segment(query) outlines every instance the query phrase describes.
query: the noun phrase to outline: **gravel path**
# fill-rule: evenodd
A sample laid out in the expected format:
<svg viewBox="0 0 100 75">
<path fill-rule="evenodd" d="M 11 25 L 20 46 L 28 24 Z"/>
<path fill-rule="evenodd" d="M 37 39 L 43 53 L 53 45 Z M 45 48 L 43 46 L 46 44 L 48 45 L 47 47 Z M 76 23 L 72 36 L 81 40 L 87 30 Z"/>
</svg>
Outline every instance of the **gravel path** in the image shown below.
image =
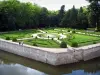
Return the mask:
<svg viewBox="0 0 100 75">
<path fill-rule="evenodd" d="M 32 34 L 32 36 L 33 37 L 29 38 L 17 39 L 18 40 L 27 40 L 32 39 L 38 37 L 36 38 L 43 39 L 49 39 L 47 38 L 37 36 L 39 35 L 37 34 L 46 33 L 45 31 L 41 30 L 39 30 L 41 33 Z M 66 38 L 66 36 L 62 34 L 59 34 L 61 37 L 58 39 L 59 38 L 54 38 L 55 41 L 59 43 L 63 42 L 60 40 L 58 40 L 64 38 Z M 72 49 L 72 47 L 68 45 L 66 46 L 71 49 Z M 52 38 L 48 38 L 50 39 L 52 39 Z"/>
<path fill-rule="evenodd" d="M 85 33 L 81 32 L 75 32 L 78 34 L 90 35 L 93 36 L 100 36 L 100 35 L 94 34 Z"/>
</svg>

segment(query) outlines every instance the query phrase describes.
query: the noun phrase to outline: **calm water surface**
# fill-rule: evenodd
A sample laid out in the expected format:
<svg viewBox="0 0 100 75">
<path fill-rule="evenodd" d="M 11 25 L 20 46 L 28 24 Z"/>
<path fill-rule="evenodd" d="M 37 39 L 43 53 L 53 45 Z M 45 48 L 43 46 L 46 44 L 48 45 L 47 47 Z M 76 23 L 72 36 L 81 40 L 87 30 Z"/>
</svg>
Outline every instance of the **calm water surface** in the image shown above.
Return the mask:
<svg viewBox="0 0 100 75">
<path fill-rule="evenodd" d="M 0 75 L 100 75 L 100 58 L 98 58 L 85 62 L 81 61 L 80 63 L 76 63 L 67 65 L 58 66 L 56 67 L 46 64 L 32 60 L 22 57 L 6 52 L 2 51 L 0 51 L 0 62 L 2 61 L 3 64 L 0 64 Z"/>
</svg>

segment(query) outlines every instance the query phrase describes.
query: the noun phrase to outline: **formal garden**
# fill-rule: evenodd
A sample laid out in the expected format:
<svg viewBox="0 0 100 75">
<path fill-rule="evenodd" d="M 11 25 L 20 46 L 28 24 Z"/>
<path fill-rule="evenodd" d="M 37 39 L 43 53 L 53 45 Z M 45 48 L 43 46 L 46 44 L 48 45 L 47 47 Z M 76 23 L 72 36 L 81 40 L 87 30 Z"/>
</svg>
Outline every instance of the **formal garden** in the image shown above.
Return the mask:
<svg viewBox="0 0 100 75">
<path fill-rule="evenodd" d="M 31 45 L 34 46 L 52 48 L 60 48 L 73 47 L 77 47 L 94 44 L 100 42 L 100 5 L 100 1 L 98 0 L 97 1 L 93 0 L 85 0 L 87 1 L 91 4 L 88 6 L 77 8 L 76 8 L 74 4 L 73 7 L 68 10 L 65 10 L 65 5 L 60 5 L 62 6 L 58 9 L 60 10 L 50 10 L 45 7 L 41 7 L 41 6 L 37 4 L 27 3 L 29 2 L 24 3 L 17 0 L 3 0 L 5 1 L 0 1 L 0 38 L 2 38 L 11 41 L 18 42 L 22 42 L 25 44 Z"/>
<path fill-rule="evenodd" d="M 23 42 L 23 44 L 26 44 L 39 47 L 54 48 L 58 48 L 62 47 L 60 48 L 73 47 L 77 47 L 89 45 L 99 43 L 100 41 L 100 37 L 99 32 L 97 32 L 89 30 L 81 30 L 66 28 L 44 28 L 42 29 L 37 29 L 23 30 L 15 31 L 5 32 L 0 34 L 0 38 L 15 42 Z"/>
</svg>

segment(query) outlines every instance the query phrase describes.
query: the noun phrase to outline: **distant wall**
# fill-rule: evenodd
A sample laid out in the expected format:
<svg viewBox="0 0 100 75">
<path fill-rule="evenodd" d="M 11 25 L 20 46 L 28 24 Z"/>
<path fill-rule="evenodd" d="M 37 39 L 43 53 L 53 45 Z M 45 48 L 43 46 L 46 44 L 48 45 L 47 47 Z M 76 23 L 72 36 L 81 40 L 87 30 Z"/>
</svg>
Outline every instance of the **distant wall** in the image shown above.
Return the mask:
<svg viewBox="0 0 100 75">
<path fill-rule="evenodd" d="M 83 61 L 89 60 L 93 58 L 98 57 L 100 56 L 100 44 L 92 45 L 78 48 L 74 48 L 71 50 L 67 48 L 68 50 L 68 52 L 63 52 L 57 53 L 51 52 L 44 50 L 35 48 L 31 46 L 22 45 L 24 46 L 17 44 L 19 43 L 16 43 L 0 39 L 0 49 L 5 51 L 19 55 L 25 57 L 39 61 L 53 65 L 56 65 L 54 66 L 59 65 L 72 63 L 77 62 L 79 62 L 81 60 L 85 60 Z"/>
</svg>

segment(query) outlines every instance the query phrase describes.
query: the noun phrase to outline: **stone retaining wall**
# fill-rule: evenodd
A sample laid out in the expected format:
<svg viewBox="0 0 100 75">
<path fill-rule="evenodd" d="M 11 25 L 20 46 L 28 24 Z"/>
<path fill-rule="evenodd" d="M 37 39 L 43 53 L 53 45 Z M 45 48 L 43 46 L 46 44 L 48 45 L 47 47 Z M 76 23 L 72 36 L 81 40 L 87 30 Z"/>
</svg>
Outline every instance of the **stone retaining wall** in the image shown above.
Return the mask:
<svg viewBox="0 0 100 75">
<path fill-rule="evenodd" d="M 96 57 L 99 57 L 100 55 L 100 44 L 98 44 L 87 46 L 82 47 L 78 48 L 66 49 L 68 51 L 62 52 L 57 52 L 59 53 L 47 51 L 42 49 L 35 48 L 31 46 L 25 45 L 20 45 L 17 43 L 4 40 L 0 39 L 0 49 L 5 51 L 19 55 L 25 57 L 39 61 L 53 65 L 56 65 L 54 66 L 58 65 L 67 64 L 71 63 L 78 62 L 81 60 L 85 60 L 84 61 L 92 59 Z"/>
</svg>

